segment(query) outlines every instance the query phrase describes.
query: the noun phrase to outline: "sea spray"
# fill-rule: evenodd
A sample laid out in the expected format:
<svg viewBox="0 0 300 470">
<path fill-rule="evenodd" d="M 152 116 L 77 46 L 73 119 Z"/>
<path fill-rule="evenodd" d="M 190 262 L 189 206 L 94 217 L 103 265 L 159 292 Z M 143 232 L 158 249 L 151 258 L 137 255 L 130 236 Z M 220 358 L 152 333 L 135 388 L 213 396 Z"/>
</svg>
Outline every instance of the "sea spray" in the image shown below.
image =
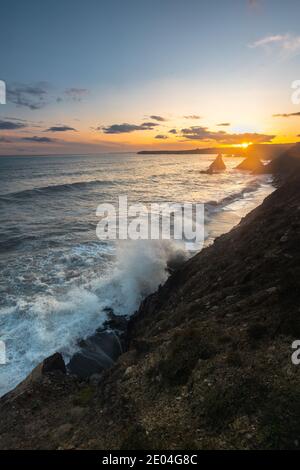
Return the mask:
<svg viewBox="0 0 300 470">
<path fill-rule="evenodd" d="M 187 258 L 188 254 L 184 249 L 183 243 L 170 240 L 139 240 L 135 241 L 127 240 L 117 242 L 117 264 L 112 282 L 117 292 L 117 303 L 113 307 L 117 314 L 127 314 L 137 309 L 141 300 L 146 296 L 156 290 L 158 286 L 166 281 L 169 273 L 168 267 L 173 264 L 183 261 Z"/>
<path fill-rule="evenodd" d="M 0 384 L 0 391 L 1 395 L 21 381 L 42 360 L 56 351 L 61 351 L 67 361 L 78 348 L 78 340 L 92 334 L 106 319 L 106 309 L 110 308 L 118 315 L 130 315 L 137 309 L 141 300 L 147 295 L 156 290 L 159 285 L 167 279 L 169 271 L 168 267 L 170 263 L 184 260 L 188 255 L 184 250 L 183 244 L 170 241 L 123 241 L 117 243 L 115 264 L 105 271 L 99 276 L 82 285 L 70 288 L 63 293 L 52 289 L 45 294 L 39 294 L 32 297 L 19 299 L 13 307 L 0 309 L 1 340 L 5 341 L 7 349 L 7 363 L 1 367 Z"/>
</svg>

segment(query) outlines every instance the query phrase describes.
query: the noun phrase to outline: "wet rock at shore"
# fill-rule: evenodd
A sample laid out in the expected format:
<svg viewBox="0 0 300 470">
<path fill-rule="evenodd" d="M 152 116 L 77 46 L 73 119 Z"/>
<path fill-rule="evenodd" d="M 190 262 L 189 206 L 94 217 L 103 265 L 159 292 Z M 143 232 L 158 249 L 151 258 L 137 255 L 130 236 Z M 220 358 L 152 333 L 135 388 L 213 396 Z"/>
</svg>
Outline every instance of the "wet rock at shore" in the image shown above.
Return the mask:
<svg viewBox="0 0 300 470">
<path fill-rule="evenodd" d="M 102 371 L 111 367 L 115 362 L 122 352 L 123 350 L 119 337 L 114 331 L 97 331 L 96 333 L 80 343 L 81 348 L 79 352 L 75 353 L 67 366 L 69 371 L 73 374 L 82 379 L 87 379 L 93 375 L 101 373 Z"/>
<path fill-rule="evenodd" d="M 114 314 L 113 310 L 109 308 L 108 307 L 105 311 L 107 315 L 108 319 L 104 322 L 104 326 L 97 329 L 98 332 L 102 332 L 106 330 L 112 330 L 116 331 L 119 337 L 122 338 L 124 334 L 125 334 L 127 329 L 128 321 L 127 317 L 122 315 L 118 315 Z"/>
<path fill-rule="evenodd" d="M 60 371 L 64 374 L 66 374 L 66 368 L 64 360 L 61 354 L 57 352 L 45 359 L 42 364 L 41 373 L 44 374 Z"/>
</svg>

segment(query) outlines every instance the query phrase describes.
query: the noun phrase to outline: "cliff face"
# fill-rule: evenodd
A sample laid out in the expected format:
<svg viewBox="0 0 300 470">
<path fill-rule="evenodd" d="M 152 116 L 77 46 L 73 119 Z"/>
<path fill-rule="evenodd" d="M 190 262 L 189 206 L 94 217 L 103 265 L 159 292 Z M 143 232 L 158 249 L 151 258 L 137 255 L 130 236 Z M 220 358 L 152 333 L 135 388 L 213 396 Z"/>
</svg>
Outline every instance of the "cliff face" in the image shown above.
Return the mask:
<svg viewBox="0 0 300 470">
<path fill-rule="evenodd" d="M 276 181 L 281 182 L 289 177 L 291 177 L 296 174 L 299 174 L 300 170 L 300 143 L 298 143 L 276 158 L 273 159 L 269 164 L 264 167 L 263 172 L 272 173 L 274 176 Z"/>
<path fill-rule="evenodd" d="M 179 270 L 171 276 L 164 286 L 144 301 L 128 324 L 128 351 L 120 357 L 116 365 L 104 373 L 98 383 L 88 384 L 59 372 L 38 376 L 0 400 L 0 448 L 15 448 L 181 449 L 280 448 L 298 448 L 300 435 L 300 371 L 291 361 L 291 343 L 300 336 L 300 178 L 294 178 L 278 189 L 229 233 L 218 238 L 215 243 L 190 260 Z"/>
</svg>

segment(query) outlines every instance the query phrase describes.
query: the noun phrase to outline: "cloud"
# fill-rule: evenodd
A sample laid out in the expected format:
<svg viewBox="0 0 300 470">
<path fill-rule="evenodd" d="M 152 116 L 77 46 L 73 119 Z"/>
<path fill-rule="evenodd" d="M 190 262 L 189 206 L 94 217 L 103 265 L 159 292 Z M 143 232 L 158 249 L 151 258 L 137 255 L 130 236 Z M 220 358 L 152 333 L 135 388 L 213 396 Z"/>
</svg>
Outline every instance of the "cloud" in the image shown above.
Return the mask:
<svg viewBox="0 0 300 470">
<path fill-rule="evenodd" d="M 26 84 L 21 84 L 13 86 L 8 86 L 7 91 L 7 101 L 15 104 L 20 107 L 26 107 L 32 110 L 36 110 L 44 107 L 47 103 L 47 96 L 48 92 L 46 83 L 42 82 L 43 83 L 34 84 L 30 85 Z"/>
<path fill-rule="evenodd" d="M 174 127 L 172 130 L 171 128 L 168 132 L 172 134 L 177 134 L 177 131 Z"/>
<path fill-rule="evenodd" d="M 168 136 L 160 134 L 159 134 L 155 136 L 155 139 L 160 139 L 165 140 L 163 139 L 168 139 Z"/>
<path fill-rule="evenodd" d="M 157 115 L 152 115 L 151 114 L 150 119 L 155 120 L 161 122 L 163 122 L 167 120 L 167 119 L 164 118 L 164 117 Z"/>
<path fill-rule="evenodd" d="M 206 127 L 198 127 L 194 126 L 189 128 L 183 129 L 181 131 L 183 137 L 189 140 L 196 140 L 200 141 L 209 142 L 214 141 L 223 144 L 229 144 L 227 145 L 238 144 L 244 142 L 260 143 L 273 141 L 272 140 L 277 136 L 273 135 L 267 135 L 265 134 L 251 133 L 231 134 L 224 131 L 219 131 L 217 132 L 211 131 Z"/>
<path fill-rule="evenodd" d="M 263 0 L 247 0 L 248 6 L 250 10 L 256 13 L 257 12 L 261 11 L 261 9 L 263 6 Z"/>
<path fill-rule="evenodd" d="M 201 119 L 201 116 L 197 115 L 187 115 L 182 117 L 186 118 L 184 119 Z"/>
<path fill-rule="evenodd" d="M 4 120 L 5 119 L 13 121 L 26 122 L 28 122 L 27 119 L 17 118 L 9 116 L 4 116 Z"/>
<path fill-rule="evenodd" d="M 74 131 L 78 132 L 77 131 L 75 128 L 64 125 L 60 126 L 55 126 L 49 127 L 49 128 L 44 131 L 46 132 L 59 132 Z"/>
<path fill-rule="evenodd" d="M 34 136 L 30 137 L 25 137 L 20 140 L 30 142 L 37 143 L 49 143 L 54 142 L 54 139 L 49 138 L 47 137 L 43 137 Z"/>
<path fill-rule="evenodd" d="M 228 122 L 224 122 L 222 123 L 218 123 L 217 126 L 229 126 L 232 124 Z"/>
<path fill-rule="evenodd" d="M 43 108 L 51 101 L 59 103 L 63 101 L 63 97 L 59 96 L 57 98 L 49 96 L 49 84 L 45 82 L 39 82 L 32 84 L 17 84 L 7 87 L 7 101 L 15 104 L 20 107 L 26 107 L 32 110 L 37 110 Z M 89 90 L 84 88 L 77 88 L 74 87 L 65 89 L 64 94 L 65 97 L 73 101 L 81 101 L 83 97 L 89 93 Z"/>
<path fill-rule="evenodd" d="M 4 116 L 4 119 L 10 121 L 15 121 L 26 124 L 26 126 L 35 127 L 36 127 L 40 128 L 43 121 L 34 121 L 26 119 L 12 117 L 10 116 Z"/>
<path fill-rule="evenodd" d="M 66 92 L 64 92 L 66 96 L 74 101 L 81 101 L 83 97 L 87 95 L 89 92 L 89 90 L 85 88 L 76 88 L 72 87 L 74 88 L 69 88 L 64 91 Z M 62 100 L 61 97 L 60 100 Z"/>
<path fill-rule="evenodd" d="M 224 136 L 226 133 L 223 131 L 217 132 L 209 131 L 207 127 L 201 127 L 193 126 L 189 128 L 185 128 L 181 129 L 181 133 L 185 138 L 193 140 L 215 140 L 219 138 L 220 136 Z"/>
<path fill-rule="evenodd" d="M 272 36 L 267 36 L 258 40 L 251 44 L 250 45 L 249 47 L 253 48 L 260 47 L 276 43 L 280 43 L 280 42 L 284 41 L 284 40 L 286 36 L 280 35 L 270 35 Z"/>
<path fill-rule="evenodd" d="M 11 140 L 7 139 L 9 138 L 3 137 L 0 136 L 0 143 L 11 143 Z"/>
<path fill-rule="evenodd" d="M 256 41 L 249 45 L 250 48 L 262 48 L 267 51 L 271 51 L 275 48 L 284 56 L 288 56 L 295 55 L 300 53 L 300 36 L 296 36 L 288 33 L 283 35 L 282 34 L 272 35 L 267 36 L 260 39 Z"/>
<path fill-rule="evenodd" d="M 0 130 L 13 130 L 20 129 L 26 127 L 26 123 L 25 125 L 24 122 L 20 122 L 14 121 L 15 122 L 4 120 L 0 120 Z"/>
<path fill-rule="evenodd" d="M 273 114 L 273 117 L 285 117 L 285 118 L 298 116 L 299 118 L 300 116 L 300 112 L 296 112 L 294 113 L 287 113 L 277 114 Z"/>
<path fill-rule="evenodd" d="M 97 130 L 101 130 L 105 133 L 108 134 L 114 134 L 129 133 L 134 131 L 147 130 L 151 130 L 158 125 L 157 123 L 149 122 L 145 122 L 140 125 L 130 124 L 126 123 L 120 124 L 115 124 L 105 127 L 98 127 Z"/>
</svg>

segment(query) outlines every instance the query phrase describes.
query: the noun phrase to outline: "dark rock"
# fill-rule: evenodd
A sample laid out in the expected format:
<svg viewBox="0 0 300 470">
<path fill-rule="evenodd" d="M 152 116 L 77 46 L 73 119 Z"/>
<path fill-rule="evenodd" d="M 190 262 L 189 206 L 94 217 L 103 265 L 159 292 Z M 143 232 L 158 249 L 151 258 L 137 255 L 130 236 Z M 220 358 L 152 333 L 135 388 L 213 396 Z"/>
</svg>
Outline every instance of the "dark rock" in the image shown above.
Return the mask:
<svg viewBox="0 0 300 470">
<path fill-rule="evenodd" d="M 300 170 L 300 144 L 298 143 L 282 154 L 273 160 L 264 167 L 264 173 L 270 173 L 274 175 L 276 181 L 279 182 L 289 177 L 299 174 Z"/>
<path fill-rule="evenodd" d="M 104 370 L 111 367 L 115 362 L 122 352 L 122 348 L 120 340 L 114 331 L 97 331 L 96 333 L 85 340 L 81 341 L 81 347 L 80 351 L 74 354 L 68 365 L 68 370 L 73 374 L 83 379 L 87 379 L 94 374 L 99 374 Z"/>
<path fill-rule="evenodd" d="M 89 378 L 89 383 L 94 386 L 98 386 L 102 379 L 102 374 L 96 373 L 94 374 L 92 374 Z"/>
<path fill-rule="evenodd" d="M 226 170 L 226 166 L 223 161 L 222 155 L 220 153 L 206 171 L 201 171 L 201 173 L 206 174 L 213 174 L 213 173 L 222 171 Z"/>
<path fill-rule="evenodd" d="M 90 337 L 86 341 L 86 345 L 88 349 L 96 353 L 101 354 L 103 353 L 112 360 L 115 361 L 119 356 L 122 352 L 122 349 L 120 341 L 118 337 L 114 331 L 106 331 L 104 332 L 98 332 Z"/>
<path fill-rule="evenodd" d="M 64 360 L 61 354 L 57 352 L 51 356 L 45 359 L 42 364 L 42 374 L 45 374 L 59 371 L 63 373 L 64 374 L 66 374 L 66 368 Z"/>
<path fill-rule="evenodd" d="M 103 329 L 108 329 L 108 328 L 115 331 L 119 333 L 125 333 L 127 328 L 128 320 L 125 316 L 121 315 L 115 315 L 111 309 L 107 312 L 108 316 L 108 320 L 106 320 L 103 326 L 105 328 L 100 328 L 96 331 L 103 331 Z"/>
<path fill-rule="evenodd" d="M 257 174 L 266 172 L 267 174 L 267 168 L 261 161 L 261 160 L 252 156 L 249 156 L 238 165 L 234 169 L 240 170 L 251 171 L 257 173 Z"/>
<path fill-rule="evenodd" d="M 93 375 L 97 373 L 101 373 L 104 369 L 108 367 L 106 363 L 105 365 L 98 360 L 98 358 L 86 352 L 79 352 L 74 354 L 70 361 L 68 365 L 68 370 L 73 374 L 82 379 L 86 379 Z M 113 365 L 112 361 L 109 365 Z"/>
</svg>

